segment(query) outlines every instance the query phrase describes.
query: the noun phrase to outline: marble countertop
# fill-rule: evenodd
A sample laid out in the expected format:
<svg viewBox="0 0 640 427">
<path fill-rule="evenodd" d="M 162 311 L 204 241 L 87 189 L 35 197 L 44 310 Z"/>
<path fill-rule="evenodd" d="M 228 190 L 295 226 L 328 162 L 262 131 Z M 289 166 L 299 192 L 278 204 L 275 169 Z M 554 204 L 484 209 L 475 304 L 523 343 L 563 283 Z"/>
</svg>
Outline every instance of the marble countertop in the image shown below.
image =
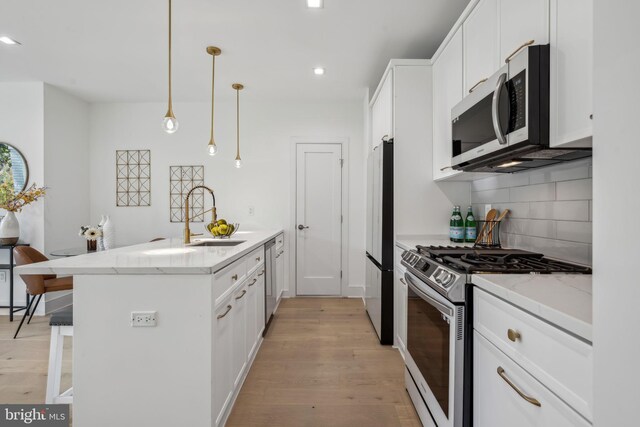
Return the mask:
<svg viewBox="0 0 640 427">
<path fill-rule="evenodd" d="M 218 239 L 206 238 L 194 238 L 191 244 L 184 244 L 180 238 L 169 239 L 76 256 L 17 267 L 15 271 L 19 274 L 49 274 L 72 275 L 111 274 L 211 274 L 245 255 L 283 232 L 281 229 L 276 231 L 239 231 L 230 239 L 222 242 L 237 241 L 243 242 L 235 246 L 194 246 L 205 240 L 222 241 Z"/>
<path fill-rule="evenodd" d="M 537 316 L 587 341 L 592 342 L 592 275 L 568 274 L 478 274 L 472 276 L 472 282 L 480 288 L 511 303 L 516 306 Z"/>
</svg>

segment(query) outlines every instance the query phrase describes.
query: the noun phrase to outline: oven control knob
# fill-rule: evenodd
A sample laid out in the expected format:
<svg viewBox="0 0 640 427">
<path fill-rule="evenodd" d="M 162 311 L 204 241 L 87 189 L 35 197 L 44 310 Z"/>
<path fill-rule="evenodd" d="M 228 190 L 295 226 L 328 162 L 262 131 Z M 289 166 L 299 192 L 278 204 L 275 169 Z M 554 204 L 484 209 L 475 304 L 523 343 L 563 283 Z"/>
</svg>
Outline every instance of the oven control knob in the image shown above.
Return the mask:
<svg viewBox="0 0 640 427">
<path fill-rule="evenodd" d="M 445 271 L 443 270 L 439 270 L 435 273 L 434 278 L 434 279 L 438 284 L 442 284 L 442 276 L 444 275 Z"/>
<path fill-rule="evenodd" d="M 446 287 L 450 285 L 452 282 L 454 277 L 453 274 L 446 272 L 443 275 L 442 279 L 441 277 L 441 284 Z"/>
</svg>

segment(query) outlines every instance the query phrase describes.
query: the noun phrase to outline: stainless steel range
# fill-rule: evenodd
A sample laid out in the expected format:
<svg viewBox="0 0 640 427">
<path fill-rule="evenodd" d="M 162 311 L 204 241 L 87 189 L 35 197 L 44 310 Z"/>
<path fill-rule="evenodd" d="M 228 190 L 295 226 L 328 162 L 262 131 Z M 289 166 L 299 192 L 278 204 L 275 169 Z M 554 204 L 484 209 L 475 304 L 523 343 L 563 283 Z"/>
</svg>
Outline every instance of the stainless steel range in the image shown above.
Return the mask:
<svg viewBox="0 0 640 427">
<path fill-rule="evenodd" d="M 428 247 L 418 246 L 415 250 L 405 251 L 402 256 L 402 263 L 407 269 L 404 279 L 408 287 L 407 316 L 407 331 L 406 386 L 424 426 L 451 427 L 471 426 L 471 394 L 472 342 L 471 308 L 472 275 L 486 273 L 527 274 L 574 273 L 591 274 L 590 268 L 546 258 L 541 254 L 521 250 L 501 249 L 477 249 L 469 247 Z"/>
</svg>

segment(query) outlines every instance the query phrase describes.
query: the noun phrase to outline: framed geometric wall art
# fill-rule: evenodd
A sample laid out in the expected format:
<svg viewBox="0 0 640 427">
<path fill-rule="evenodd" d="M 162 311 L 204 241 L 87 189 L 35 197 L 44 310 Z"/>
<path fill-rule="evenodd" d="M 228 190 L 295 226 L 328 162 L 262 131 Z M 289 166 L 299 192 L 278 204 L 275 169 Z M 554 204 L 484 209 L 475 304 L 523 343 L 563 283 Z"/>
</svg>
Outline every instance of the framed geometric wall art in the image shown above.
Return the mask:
<svg viewBox="0 0 640 427">
<path fill-rule="evenodd" d="M 184 203 L 187 193 L 195 186 L 200 185 L 204 185 L 204 166 L 170 166 L 170 222 L 184 222 Z M 189 217 L 191 222 L 204 222 L 204 189 L 197 189 L 192 194 L 190 202 L 190 208 Z"/>
<path fill-rule="evenodd" d="M 151 206 L 151 201 L 150 154 L 150 150 L 116 150 L 116 205 L 119 207 L 128 207 Z"/>
</svg>

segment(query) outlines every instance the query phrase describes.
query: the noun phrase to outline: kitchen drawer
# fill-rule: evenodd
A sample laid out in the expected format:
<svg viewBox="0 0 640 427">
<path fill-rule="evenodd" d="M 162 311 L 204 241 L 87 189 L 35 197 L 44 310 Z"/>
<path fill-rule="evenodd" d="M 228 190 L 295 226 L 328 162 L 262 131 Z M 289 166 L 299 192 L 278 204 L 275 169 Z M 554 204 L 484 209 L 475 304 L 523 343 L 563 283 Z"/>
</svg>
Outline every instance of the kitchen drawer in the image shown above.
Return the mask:
<svg viewBox="0 0 640 427">
<path fill-rule="evenodd" d="M 214 300 L 218 300 L 221 296 L 225 295 L 237 284 L 243 281 L 247 272 L 247 260 L 245 256 L 220 270 L 214 273 L 213 283 L 214 295 Z"/>
<path fill-rule="evenodd" d="M 264 247 L 262 246 L 255 250 L 245 257 L 246 261 L 247 272 L 253 272 L 251 271 L 261 264 L 264 263 Z"/>
<path fill-rule="evenodd" d="M 593 413 L 593 357 L 592 346 L 548 323 L 476 287 L 474 291 L 474 329 L 481 334 L 572 407 L 588 419 L 592 421 Z"/>
<path fill-rule="evenodd" d="M 473 348 L 473 406 L 473 426 L 480 427 L 589 427 L 591 424 L 528 373 L 479 333 L 475 330 Z"/>
<path fill-rule="evenodd" d="M 283 249 L 282 248 L 284 244 L 284 234 L 279 234 L 276 238 L 276 249 L 277 251 L 281 249 Z"/>
</svg>

